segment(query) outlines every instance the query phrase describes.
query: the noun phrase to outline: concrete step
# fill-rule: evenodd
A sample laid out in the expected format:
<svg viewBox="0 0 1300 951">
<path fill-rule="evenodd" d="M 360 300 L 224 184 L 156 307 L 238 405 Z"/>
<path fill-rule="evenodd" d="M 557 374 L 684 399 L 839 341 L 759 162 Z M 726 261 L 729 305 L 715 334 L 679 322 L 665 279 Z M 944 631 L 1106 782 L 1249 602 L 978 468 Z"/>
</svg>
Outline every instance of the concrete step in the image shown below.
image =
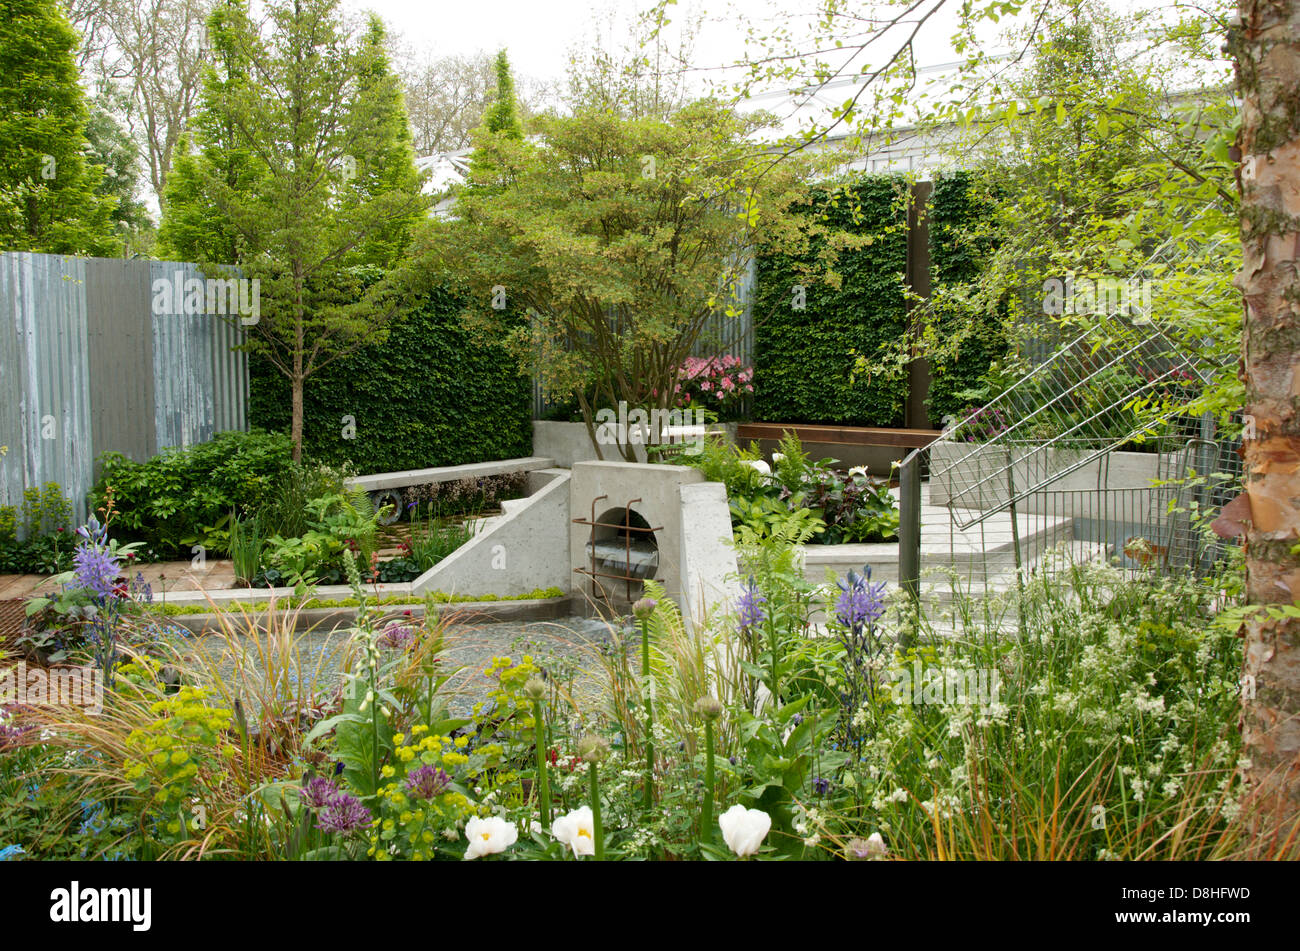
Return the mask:
<svg viewBox="0 0 1300 951">
<path fill-rule="evenodd" d="M 921 572 L 933 569 L 953 569 L 965 578 L 983 581 L 1012 569 L 1016 559 L 1016 538 L 1009 515 L 1001 515 L 968 532 L 959 532 L 952 526 L 945 509 L 926 507 L 922 511 Z M 837 576 L 844 576 L 850 568 L 861 573 L 864 565 L 871 565 L 873 581 L 898 582 L 899 544 L 892 543 L 856 544 L 828 546 L 809 545 L 804 548 L 804 575 L 809 581 L 823 582 L 828 569 Z M 1055 519 L 1038 516 L 1020 516 L 1017 525 L 1022 563 L 1033 563 L 1043 552 L 1073 539 L 1071 519 Z"/>
</svg>

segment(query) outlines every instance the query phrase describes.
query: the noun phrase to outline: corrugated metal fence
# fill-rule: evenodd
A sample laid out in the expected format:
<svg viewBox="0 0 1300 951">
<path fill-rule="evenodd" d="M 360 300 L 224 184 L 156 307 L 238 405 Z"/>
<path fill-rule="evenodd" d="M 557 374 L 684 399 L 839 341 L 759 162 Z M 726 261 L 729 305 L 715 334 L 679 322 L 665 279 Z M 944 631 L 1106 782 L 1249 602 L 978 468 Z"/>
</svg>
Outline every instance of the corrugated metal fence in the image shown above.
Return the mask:
<svg viewBox="0 0 1300 951">
<path fill-rule="evenodd" d="M 220 431 L 246 429 L 248 375 L 246 354 L 232 351 L 243 335 L 233 320 L 211 313 L 210 297 L 196 314 L 183 304 L 186 281 L 205 280 L 195 265 L 141 260 L 84 258 L 26 253 L 0 253 L 0 444 L 9 448 L 0 461 L 0 504 L 19 504 L 24 489 L 56 481 L 73 502 L 78 518 L 86 517 L 85 496 L 95 479 L 94 462 L 101 452 L 115 450 L 142 461 L 167 446 L 183 446 L 207 440 Z"/>
</svg>

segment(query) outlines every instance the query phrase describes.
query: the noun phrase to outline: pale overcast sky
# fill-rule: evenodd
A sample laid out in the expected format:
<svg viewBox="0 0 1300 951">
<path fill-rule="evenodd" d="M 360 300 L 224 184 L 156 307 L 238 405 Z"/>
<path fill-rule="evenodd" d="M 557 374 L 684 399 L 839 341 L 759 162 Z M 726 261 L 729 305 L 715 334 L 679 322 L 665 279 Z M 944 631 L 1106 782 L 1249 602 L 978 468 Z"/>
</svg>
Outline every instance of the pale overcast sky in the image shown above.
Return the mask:
<svg viewBox="0 0 1300 951">
<path fill-rule="evenodd" d="M 608 33 L 611 19 L 627 24 L 638 11 L 653 7 L 651 0 L 486 0 L 464 3 L 430 3 L 413 0 L 344 0 L 346 9 L 356 14 L 369 9 L 379 14 L 406 45 L 430 56 L 465 55 L 507 47 L 516 72 L 538 79 L 563 80 L 571 48 L 586 44 L 599 33 Z M 746 29 L 753 28 L 761 35 L 764 22 L 795 23 L 796 11 L 816 9 L 813 0 L 708 0 L 707 4 L 683 0 L 669 15 L 678 22 L 699 14 L 704 15 L 693 58 L 700 67 L 719 67 L 744 55 Z M 940 14 L 927 24 L 918 41 L 925 65 L 954 58 L 947 41 L 960 3 L 948 0 Z M 614 27 L 614 38 L 621 41 L 629 32 Z"/>
<path fill-rule="evenodd" d="M 454 3 L 413 0 L 344 0 L 345 9 L 355 14 L 371 9 L 381 16 L 404 45 L 422 58 L 508 49 L 516 74 L 539 80 L 563 81 L 570 51 L 576 46 L 589 46 L 596 35 L 611 35 L 617 44 L 631 35 L 627 25 L 639 10 L 651 9 L 654 0 L 484 0 Z M 764 36 L 774 23 L 793 30 L 820 6 L 815 0 L 681 0 L 669 14 L 678 23 L 702 14 L 703 20 L 692 59 L 701 80 L 744 55 L 747 30 Z M 934 66 L 957 59 L 950 42 L 961 4 L 960 0 L 921 0 L 915 8 L 922 12 L 939 8 L 920 30 L 915 45 L 919 67 Z M 1109 0 L 1115 10 L 1172 7 L 1179 0 Z M 982 41 L 997 44 L 1010 19 L 997 24 L 985 23 L 980 30 Z M 892 38 L 878 48 L 892 52 L 899 44 Z M 873 6 L 865 0 L 854 12 L 863 15 Z M 901 8 L 880 6 L 892 15 Z"/>
</svg>

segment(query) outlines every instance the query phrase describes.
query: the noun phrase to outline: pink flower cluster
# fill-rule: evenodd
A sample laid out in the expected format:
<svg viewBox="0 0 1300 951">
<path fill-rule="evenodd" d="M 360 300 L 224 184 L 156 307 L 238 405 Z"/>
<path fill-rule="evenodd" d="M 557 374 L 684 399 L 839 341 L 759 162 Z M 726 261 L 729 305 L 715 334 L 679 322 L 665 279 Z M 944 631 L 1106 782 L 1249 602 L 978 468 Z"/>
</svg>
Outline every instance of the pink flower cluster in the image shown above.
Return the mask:
<svg viewBox="0 0 1300 951">
<path fill-rule="evenodd" d="M 754 392 L 752 367 L 745 366 L 739 358 L 729 354 L 706 358 L 694 357 L 688 358 L 678 370 L 678 382 L 676 386 L 678 407 L 692 406 L 698 400 L 707 406 L 722 409 L 737 401 L 745 395 Z"/>
</svg>

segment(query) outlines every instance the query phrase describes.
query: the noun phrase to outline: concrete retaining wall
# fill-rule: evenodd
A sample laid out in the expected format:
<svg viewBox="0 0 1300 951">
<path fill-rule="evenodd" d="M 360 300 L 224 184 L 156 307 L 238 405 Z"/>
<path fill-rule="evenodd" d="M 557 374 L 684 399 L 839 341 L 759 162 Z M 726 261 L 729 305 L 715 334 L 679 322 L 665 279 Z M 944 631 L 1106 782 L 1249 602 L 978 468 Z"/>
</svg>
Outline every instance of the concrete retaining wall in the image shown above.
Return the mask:
<svg viewBox="0 0 1300 951">
<path fill-rule="evenodd" d="M 411 583 L 416 597 L 434 591 L 477 596 L 492 594 L 511 596 L 553 586 L 569 591 L 571 585 L 569 543 L 569 475 L 556 473 L 538 492 L 514 506 L 508 515 L 494 521 L 483 531 Z"/>
</svg>

